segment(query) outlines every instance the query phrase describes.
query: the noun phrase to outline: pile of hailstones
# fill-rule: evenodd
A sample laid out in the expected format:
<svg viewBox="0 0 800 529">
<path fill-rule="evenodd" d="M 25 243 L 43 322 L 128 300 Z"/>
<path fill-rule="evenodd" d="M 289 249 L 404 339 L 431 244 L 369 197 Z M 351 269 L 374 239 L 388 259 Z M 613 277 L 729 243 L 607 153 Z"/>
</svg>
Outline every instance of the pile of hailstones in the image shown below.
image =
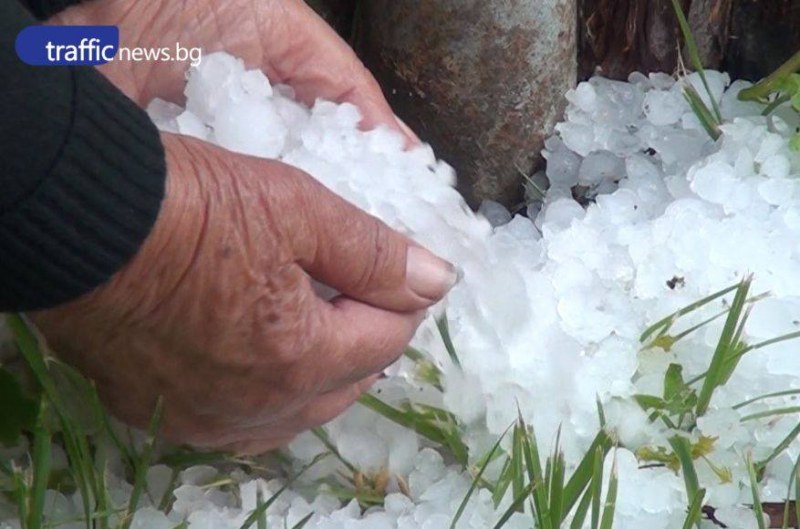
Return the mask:
<svg viewBox="0 0 800 529">
<path fill-rule="evenodd" d="M 749 84 L 708 71 L 708 92 L 693 74 L 679 82 L 667 75 L 632 75 L 627 83 L 595 78 L 568 92 L 566 116 L 546 145 L 546 181 L 549 186 L 543 201 L 530 203 L 527 216 L 511 214 L 494 203 L 484 204 L 482 215 L 470 212 L 454 189 L 454 172 L 425 145 L 406 151 L 402 137 L 388 130 L 359 131 L 359 113 L 353 105 L 318 101 L 310 109 L 295 101 L 290 87 L 272 85 L 260 71 L 246 71 L 242 63 L 227 54 L 213 54 L 188 74 L 186 109 L 156 99 L 148 111 L 162 130 L 195 136 L 237 152 L 279 160 L 305 170 L 336 193 L 461 267 L 464 278 L 446 299 L 446 315 L 460 367 L 451 361 L 432 317 L 423 324 L 411 345 L 428 355 L 443 373 L 441 391 L 419 380 L 413 361 L 403 357 L 377 386 L 382 400 L 395 406 L 407 401 L 442 407 L 458 417 L 473 461 L 481 457 L 520 414 L 534 427 L 545 454 L 561 426 L 561 444 L 570 465 L 580 459 L 599 429 L 597 398 L 602 402 L 608 427 L 620 443 L 615 455 L 619 484 L 615 528 L 681 528 L 688 502 L 682 477 L 667 468 L 643 468 L 634 453 L 640 448 L 666 446 L 672 432 L 650 420 L 631 397 L 636 394 L 662 395 L 665 370 L 673 362 L 682 365 L 687 379 L 706 370 L 723 321 L 701 328 L 668 350 L 642 348 L 638 338 L 649 324 L 752 273 L 755 292 L 769 291 L 772 296 L 754 306 L 746 331 L 748 341 L 759 341 L 797 330 L 800 319 L 800 160 L 788 145 L 797 120 L 789 107 L 766 119 L 758 105 L 738 101 L 737 94 Z M 333 456 L 316 464 L 268 509 L 269 527 L 290 527 L 314 511 L 307 527 L 317 529 L 435 529 L 447 527 L 471 483 L 470 475 L 417 435 L 357 405 L 324 428 L 341 456 L 366 474 L 389 472 L 384 505 L 363 511 L 356 502 L 342 502 L 324 488 L 309 496 L 309 484 L 343 470 Z M 692 435 L 718 438 L 707 461 L 730 472 L 730 480 L 721 480 L 708 463 L 698 462 L 699 481 L 708 490 L 705 503 L 716 507 L 716 518 L 730 527 L 751 527 L 756 523 L 747 505 L 752 503 L 744 455 L 764 459 L 797 423 L 796 414 L 742 422 L 741 416 L 788 405 L 791 397 L 771 399 L 737 410 L 733 406 L 755 396 L 800 386 L 800 357 L 791 341 L 745 356 L 727 385 L 718 390 Z M 241 484 L 235 493 L 203 488 L 218 471 L 200 466 L 185 472 L 167 513 L 145 506 L 136 515 L 136 527 L 167 529 L 186 518 L 190 528 L 237 528 L 255 506 L 259 487 L 267 498 L 283 484 L 234 475 Z M 763 501 L 782 501 L 800 444 L 794 443 L 768 466 L 760 486 Z M 721 139 L 713 142 L 684 101 L 682 83 L 693 83 L 710 108 L 715 99 L 724 119 Z M 487 490 L 473 493 L 458 528 L 491 528 L 512 500 L 510 496 L 496 509 Z M 297 438 L 288 449 L 300 469 L 327 448 L 310 432 Z M 687 327 L 722 309 L 721 299 L 686 320 Z M 151 487 L 163 487 L 169 470 L 157 466 L 150 471 Z M 514 515 L 506 528 L 529 528 L 529 514 Z M 64 510 L 72 500 L 59 498 Z"/>
</svg>

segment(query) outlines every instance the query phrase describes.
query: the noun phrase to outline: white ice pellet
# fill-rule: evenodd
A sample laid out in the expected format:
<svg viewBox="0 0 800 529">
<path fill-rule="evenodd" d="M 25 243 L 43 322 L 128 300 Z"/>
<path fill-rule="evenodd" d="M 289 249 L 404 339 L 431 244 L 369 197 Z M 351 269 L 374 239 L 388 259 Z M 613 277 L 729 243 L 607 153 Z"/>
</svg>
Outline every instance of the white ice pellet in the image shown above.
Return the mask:
<svg viewBox="0 0 800 529">
<path fill-rule="evenodd" d="M 250 96 L 257 99 L 265 99 L 273 95 L 272 87 L 267 77 L 259 70 L 249 70 L 242 75 L 241 80 L 242 87 L 245 93 Z"/>
<path fill-rule="evenodd" d="M 644 104 L 644 111 L 649 121 L 656 126 L 663 126 L 673 124 L 680 120 L 685 111 L 685 103 L 681 94 L 673 90 L 667 91 L 652 90 L 646 94 Z"/>
<path fill-rule="evenodd" d="M 189 111 L 185 111 L 178 115 L 175 119 L 177 126 L 177 132 L 184 135 L 193 137 L 204 140 L 208 139 L 209 133 L 209 129 L 202 121 Z"/>
<path fill-rule="evenodd" d="M 220 145 L 230 150 L 254 156 L 269 158 L 276 158 L 284 148 L 286 141 L 287 129 L 270 103 L 245 100 L 240 102 L 228 101 L 221 104 L 215 117 L 212 126 L 215 140 Z"/>
<path fill-rule="evenodd" d="M 690 74 L 685 78 L 692 86 L 703 101 L 707 108 L 712 109 L 717 106 L 722 98 L 724 90 L 730 85 L 730 78 L 728 74 L 715 71 L 706 70 L 702 76 L 698 71 Z"/>
<path fill-rule="evenodd" d="M 511 221 L 512 216 L 506 207 L 497 202 L 487 199 L 482 202 L 478 211 L 481 214 L 495 227 L 501 226 Z"/>
<path fill-rule="evenodd" d="M 599 151 L 590 154 L 582 160 L 578 174 L 578 184 L 586 186 L 595 186 L 599 185 L 604 181 L 619 181 L 625 176 L 625 166 L 624 161 L 617 156 L 607 151 Z"/>
<path fill-rule="evenodd" d="M 732 529 L 758 529 L 760 526 L 758 521 L 754 514 L 753 510 L 742 506 L 730 507 L 720 509 L 715 511 L 714 516 L 719 522 Z M 766 521 L 765 525 L 770 525 Z"/>
<path fill-rule="evenodd" d="M 697 168 L 689 175 L 692 182 L 692 189 L 696 192 L 698 196 L 713 204 L 722 204 L 726 202 L 730 196 L 733 188 L 736 183 L 735 173 L 733 167 L 721 161 L 716 161 Z"/>
<path fill-rule="evenodd" d="M 232 150 L 275 159 L 304 170 L 334 192 L 459 266 L 463 277 L 434 314 L 445 313 L 459 365 L 453 361 L 432 317 L 423 322 L 412 343 L 441 377 L 441 391 L 420 379 L 420 367 L 406 357 L 391 366 L 373 391 L 387 404 L 445 409 L 462 423 L 471 465 L 477 462 L 520 414 L 536 429 L 543 453 L 548 453 L 559 427 L 567 465 L 572 469 L 599 431 L 598 399 L 605 410 L 607 426 L 621 445 L 603 463 L 606 477 L 615 464 L 619 483 L 615 529 L 671 529 L 683 526 L 688 501 L 682 475 L 636 458 L 639 448 L 666 447 L 674 431 L 650 419 L 632 398 L 639 393 L 661 396 L 669 364 L 682 364 L 686 381 L 706 371 L 725 320 L 720 317 L 670 347 L 643 348 L 639 336 L 649 324 L 752 273 L 755 279 L 751 295 L 769 292 L 771 296 L 753 305 L 742 340 L 753 345 L 799 329 L 800 322 L 800 200 L 797 190 L 798 159 L 787 145 L 799 118 L 787 105 L 767 120 L 756 105 L 737 100 L 746 83 L 736 82 L 726 91 L 727 75 L 706 71 L 711 96 L 696 73 L 680 81 L 666 74 L 632 75 L 628 84 L 596 77 L 569 92 L 565 119 L 545 143 L 546 181 L 536 175 L 538 191 L 529 188 L 528 219 L 487 201 L 476 216 L 453 189 L 455 173 L 426 146 L 405 150 L 404 137 L 387 129 L 363 132 L 356 106 L 319 101 L 310 109 L 296 101 L 291 87 L 274 85 L 259 71 L 246 71 L 242 62 L 226 54 L 211 54 L 188 75 L 186 111 L 165 101 L 153 101 L 147 110 L 162 129 L 206 138 Z M 268 510 L 269 527 L 292 527 L 310 512 L 316 513 L 307 526 L 317 529 L 437 529 L 448 527 L 473 478 L 432 442 L 357 405 L 324 427 L 331 445 L 368 479 L 385 479 L 385 505 L 362 510 L 356 501 L 340 502 L 331 488 L 311 486 L 321 482 L 339 485 L 350 470 L 334 456 L 320 460 Z M 707 490 L 706 501 L 729 527 L 755 527 L 743 454 L 765 459 L 796 427 L 795 415 L 741 422 L 742 416 L 780 407 L 795 406 L 794 396 L 779 396 L 734 410 L 734 406 L 763 394 L 798 387 L 800 363 L 796 342 L 786 341 L 747 353 L 727 384 L 716 391 L 706 414 L 697 418 L 692 435 L 717 438 L 708 458 L 696 460 L 699 484 Z M 174 527 L 187 518 L 190 529 L 239 528 L 256 505 L 256 490 L 272 495 L 282 482 L 253 479 L 240 470 L 230 476 L 239 486 L 209 486 L 224 477 L 211 467 L 191 467 L 181 474 L 168 518 Z M 492 528 L 512 500 L 508 496 L 496 508 L 488 490 L 476 490 L 467 503 L 457 529 Z M 718 142 L 709 139 L 681 92 L 689 82 L 712 108 L 717 103 L 725 119 Z M 762 487 L 764 497 L 781 499 L 800 447 L 796 441 L 767 467 Z M 293 469 L 301 468 L 329 450 L 315 434 L 302 434 L 288 447 Z M 730 297 L 713 302 L 675 323 L 672 333 L 700 323 L 729 307 Z M 156 466 L 148 471 L 148 492 L 157 497 L 167 486 L 167 469 Z M 133 523 L 158 527 L 166 521 L 147 504 L 137 513 Z M 77 513 L 76 498 L 51 494 L 54 510 Z M 114 500 L 122 506 L 132 487 L 112 475 Z M 517 513 L 506 528 L 530 528 L 530 513 Z M 730 482 L 724 484 L 708 462 L 730 472 Z M 494 479 L 499 467 L 486 471 Z"/>
<path fill-rule="evenodd" d="M 134 515 L 130 527 L 133 529 L 172 529 L 175 525 L 174 521 L 170 520 L 162 511 L 150 507 L 137 510 Z"/>
<path fill-rule="evenodd" d="M 567 93 L 567 99 L 576 105 L 582 111 L 590 113 L 594 111 L 597 100 L 597 95 L 593 86 L 588 83 L 580 83 L 576 89 Z"/>
</svg>

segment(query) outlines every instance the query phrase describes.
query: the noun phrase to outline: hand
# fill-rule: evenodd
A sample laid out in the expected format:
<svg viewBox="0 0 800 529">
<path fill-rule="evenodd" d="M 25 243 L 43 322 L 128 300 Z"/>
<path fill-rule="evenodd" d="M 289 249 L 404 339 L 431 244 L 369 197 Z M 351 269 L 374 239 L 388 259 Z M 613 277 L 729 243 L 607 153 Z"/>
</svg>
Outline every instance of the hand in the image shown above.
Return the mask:
<svg viewBox="0 0 800 529">
<path fill-rule="evenodd" d="M 164 398 L 163 435 L 174 441 L 247 453 L 261 452 L 285 444 L 297 433 L 330 420 L 351 404 L 402 351 L 429 307 L 447 292 L 456 279 L 453 267 L 325 189 L 307 174 L 280 163 L 233 154 L 196 140 L 164 134 L 168 171 L 166 196 L 154 229 L 134 259 L 107 284 L 75 302 L 31 316 L 59 355 L 95 380 L 101 397 L 118 417 L 140 427 L 146 425 L 160 395 Z M 312 277 L 344 293 L 329 303 L 314 295 Z"/>
<path fill-rule="evenodd" d="M 96 0 L 71 7 L 51 20 L 51 24 L 106 24 L 120 26 L 120 46 L 174 49 L 178 42 L 185 48 L 202 47 L 204 54 L 224 50 L 244 60 L 248 68 L 261 68 L 272 81 L 291 85 L 303 103 L 312 104 L 316 98 L 352 103 L 359 107 L 365 117 L 361 125 L 367 128 L 384 125 L 402 132 L 413 142 L 418 141 L 412 132 L 394 116 L 377 83 L 352 50 L 334 31 L 301 0 L 186 0 L 178 2 L 166 0 Z M 116 61 L 100 67 L 101 71 L 131 98 L 141 105 L 146 105 L 154 96 L 181 103 L 187 63 L 171 62 L 124 62 Z"/>
</svg>

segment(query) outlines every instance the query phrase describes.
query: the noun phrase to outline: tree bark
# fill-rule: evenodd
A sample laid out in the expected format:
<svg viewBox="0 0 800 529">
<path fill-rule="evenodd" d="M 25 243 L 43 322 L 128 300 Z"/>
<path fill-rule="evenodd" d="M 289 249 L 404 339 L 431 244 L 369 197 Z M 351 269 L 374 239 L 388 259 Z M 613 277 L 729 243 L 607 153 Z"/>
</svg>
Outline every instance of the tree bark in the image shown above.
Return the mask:
<svg viewBox="0 0 800 529">
<path fill-rule="evenodd" d="M 800 47 L 800 0 L 681 0 L 688 18 L 705 67 L 728 71 L 732 77 L 757 80 L 771 72 Z M 674 72 L 677 66 L 679 44 L 682 40 L 670 0 L 579 0 L 579 78 L 585 79 L 598 71 L 611 78 L 624 79 L 631 71 L 655 71 Z"/>
</svg>

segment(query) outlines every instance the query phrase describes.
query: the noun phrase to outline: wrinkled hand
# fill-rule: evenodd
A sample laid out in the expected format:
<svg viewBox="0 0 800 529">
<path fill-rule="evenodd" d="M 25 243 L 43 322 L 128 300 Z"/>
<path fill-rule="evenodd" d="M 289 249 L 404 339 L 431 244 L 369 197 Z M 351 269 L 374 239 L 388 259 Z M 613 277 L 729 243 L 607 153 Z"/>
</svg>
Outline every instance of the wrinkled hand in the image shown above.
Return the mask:
<svg viewBox="0 0 800 529">
<path fill-rule="evenodd" d="M 309 105 L 317 98 L 353 103 L 360 108 L 364 116 L 363 126 L 368 129 L 382 124 L 401 131 L 416 142 L 414 134 L 396 120 L 377 83 L 352 50 L 303 0 L 150 0 L 94 0 L 70 8 L 49 22 L 56 24 L 104 24 L 120 26 L 120 46 L 174 49 L 177 41 L 185 48 L 202 47 L 204 54 L 223 50 L 243 59 L 247 68 L 261 68 L 272 81 L 292 85 L 301 101 Z M 154 96 L 181 103 L 187 63 L 173 62 L 126 62 L 116 61 L 100 67 L 101 71 L 130 97 L 141 105 L 146 105 Z"/>
<path fill-rule="evenodd" d="M 50 343 L 63 358 L 94 379 L 102 398 L 117 416 L 134 425 L 145 426 L 160 395 L 164 400 L 163 433 L 171 440 L 253 454 L 282 445 L 304 429 L 324 423 L 344 411 L 374 380 L 375 374 L 396 359 L 410 339 L 428 307 L 443 296 L 457 278 L 451 266 L 325 189 L 307 174 L 280 163 L 233 154 L 193 139 L 163 134 L 169 172 L 166 197 L 155 227 L 136 257 L 106 285 L 68 305 L 31 315 Z M 343 295 L 329 302 L 314 295 L 310 276 L 339 290 Z"/>
</svg>

